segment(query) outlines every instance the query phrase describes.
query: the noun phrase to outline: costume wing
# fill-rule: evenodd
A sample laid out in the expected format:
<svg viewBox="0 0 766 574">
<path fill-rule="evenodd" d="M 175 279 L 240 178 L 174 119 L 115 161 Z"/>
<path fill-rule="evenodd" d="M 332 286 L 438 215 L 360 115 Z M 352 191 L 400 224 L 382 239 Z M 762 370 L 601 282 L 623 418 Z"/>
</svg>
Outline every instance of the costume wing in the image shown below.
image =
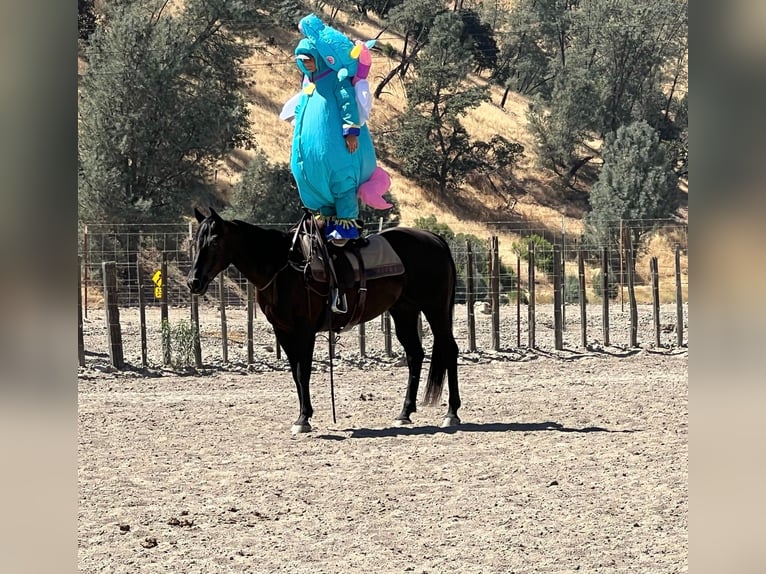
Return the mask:
<svg viewBox="0 0 766 574">
<path fill-rule="evenodd" d="M 366 79 L 357 81 L 354 85 L 359 114 L 360 125 L 366 123 L 370 116 L 371 107 L 373 102 L 368 82 Z"/>
<path fill-rule="evenodd" d="M 278 119 L 287 121 L 293 118 L 295 114 L 295 110 L 300 101 L 303 94 L 303 89 L 293 96 L 284 104 Z"/>
</svg>

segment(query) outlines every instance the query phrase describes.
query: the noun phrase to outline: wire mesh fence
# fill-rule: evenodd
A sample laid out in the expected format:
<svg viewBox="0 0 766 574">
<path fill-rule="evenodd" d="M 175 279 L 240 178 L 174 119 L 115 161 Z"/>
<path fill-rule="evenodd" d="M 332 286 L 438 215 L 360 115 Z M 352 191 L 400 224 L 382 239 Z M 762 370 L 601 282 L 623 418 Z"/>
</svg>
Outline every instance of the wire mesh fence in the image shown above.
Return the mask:
<svg viewBox="0 0 766 574">
<path fill-rule="evenodd" d="M 458 272 L 454 331 L 461 353 L 519 347 L 538 348 L 583 348 L 590 343 L 636 345 L 637 341 L 666 348 L 685 344 L 688 294 L 688 226 L 668 221 L 622 221 L 610 226 L 601 244 L 565 229 L 553 233 L 549 228 L 514 228 L 510 223 L 496 222 L 497 234 L 482 239 L 473 235 L 455 235 L 448 238 Z M 137 337 L 139 306 L 148 317 L 149 361 L 167 365 L 170 351 L 165 345 L 166 330 L 179 327 L 194 314 L 186 279 L 191 267 L 196 225 L 84 226 L 79 245 L 82 312 L 88 324 L 83 346 L 99 356 L 100 329 L 110 330 L 108 305 L 119 307 L 126 339 Z M 252 362 L 253 349 L 244 328 L 248 310 L 247 281 L 236 268 L 229 266 L 200 299 L 199 338 L 204 340 L 205 356 L 214 362 Z M 390 338 L 382 318 L 379 326 L 369 321 L 368 344 L 358 326 L 344 335 L 346 348 L 361 356 L 384 349 L 392 357 Z M 255 355 L 280 354 L 270 326 L 262 315 L 254 321 L 261 344 L 256 346 Z M 630 317 L 630 330 L 623 329 L 609 340 L 610 318 Z M 107 265 L 113 274 L 114 292 L 107 295 L 104 276 Z M 136 364 L 136 344 L 126 350 L 127 361 Z M 429 346 L 429 328 L 423 321 L 423 346 Z M 164 302 L 165 322 L 159 314 Z M 288 230 L 292 224 L 282 224 L 280 228 Z M 380 229 L 371 225 L 368 233 Z M 106 327 L 100 322 L 107 315 Z"/>
<path fill-rule="evenodd" d="M 510 302 L 518 296 L 524 300 L 529 290 L 529 243 L 534 243 L 536 294 L 542 304 L 552 301 L 554 246 L 561 251 L 561 275 L 566 303 L 578 301 L 578 257 L 583 256 L 586 270 L 586 298 L 593 303 L 601 299 L 602 254 L 605 248 L 609 256 L 609 296 L 624 305 L 627 280 L 626 254 L 634 235 L 635 286 L 639 302 L 651 303 L 649 262 L 652 257 L 658 257 L 658 274 L 662 280 L 661 302 L 675 302 L 675 283 L 669 280 L 676 276 L 675 249 L 680 248 L 683 297 L 688 296 L 688 226 L 671 220 L 622 220 L 610 225 L 600 242 L 585 239 L 580 233 L 569 232 L 563 224 L 558 228 L 548 226 L 532 227 L 512 222 L 489 222 L 500 236 L 499 249 L 501 301 Z M 83 228 L 78 248 L 82 263 L 81 271 L 85 311 L 103 304 L 102 262 L 112 261 L 116 263 L 120 307 L 138 306 L 139 270 L 143 275 L 147 306 L 160 305 L 160 287 L 166 288 L 169 305 L 188 305 L 190 298 L 185 278 L 191 267 L 193 243 L 196 224 L 115 225 L 88 225 Z M 448 238 L 458 270 L 457 303 L 486 300 L 488 295 L 488 275 L 490 236 L 485 237 L 458 235 Z M 224 271 L 223 301 L 227 306 L 242 307 L 246 305 L 246 279 L 232 266 Z M 467 263 L 470 250 L 475 279 L 471 294 L 466 284 Z M 163 286 L 157 285 L 157 274 L 164 254 L 168 262 L 168 277 L 162 278 Z M 221 283 L 215 282 L 206 296 L 210 300 L 221 301 Z M 377 231 L 382 226 L 372 223 L 365 229 L 369 233 Z M 287 231 L 293 223 L 270 225 Z"/>
</svg>

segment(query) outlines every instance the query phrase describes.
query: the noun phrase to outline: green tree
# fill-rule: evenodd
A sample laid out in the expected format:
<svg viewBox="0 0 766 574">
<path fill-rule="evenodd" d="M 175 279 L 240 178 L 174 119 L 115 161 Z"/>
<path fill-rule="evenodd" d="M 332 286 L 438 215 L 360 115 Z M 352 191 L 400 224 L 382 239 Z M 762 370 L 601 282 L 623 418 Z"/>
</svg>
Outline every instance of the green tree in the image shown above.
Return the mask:
<svg viewBox="0 0 766 574">
<path fill-rule="evenodd" d="M 94 0 L 78 0 L 78 35 L 80 39 L 87 42 L 90 36 L 94 32 L 96 25 L 96 18 Z"/>
<path fill-rule="evenodd" d="M 476 65 L 474 72 L 479 73 L 485 70 L 493 70 L 497 67 L 499 50 L 491 27 L 484 22 L 476 11 L 469 9 L 459 9 L 458 12 L 463 23 L 462 41 L 467 42 L 471 49 Z"/>
<path fill-rule="evenodd" d="M 590 0 L 571 4 L 574 9 L 562 12 L 560 18 L 566 18 L 565 34 L 559 36 L 560 57 L 549 60 L 551 83 L 550 95 L 541 89 L 540 97 L 531 108 L 529 116 L 532 128 L 540 144 L 542 162 L 568 179 L 597 154 L 585 144 L 588 140 L 600 138 L 626 124 L 643 120 L 649 122 L 668 141 L 678 136 L 681 130 L 673 128 L 671 113 L 682 96 L 679 80 L 686 63 L 688 29 L 687 20 L 687 2 L 676 0 L 649 0 L 637 3 L 629 0 Z"/>
<path fill-rule="evenodd" d="M 231 199 L 231 205 L 224 213 L 226 217 L 248 221 L 255 224 L 284 224 L 298 221 L 303 212 L 296 185 L 288 164 L 284 163 L 271 163 L 262 151 L 258 151 L 247 167 L 242 178 L 235 187 Z"/>
<path fill-rule="evenodd" d="M 678 183 L 666 146 L 662 144 L 656 131 L 645 122 L 637 122 L 619 128 L 616 132 L 607 136 L 603 154 L 604 164 L 598 180 L 591 189 L 590 200 L 592 210 L 586 216 L 585 220 L 587 233 L 591 240 L 601 245 L 617 245 L 620 232 L 620 220 L 627 220 L 628 239 L 633 249 L 637 248 L 644 233 L 654 228 L 660 220 L 670 218 L 678 206 Z"/>
<path fill-rule="evenodd" d="M 295 182 L 288 163 L 271 163 L 265 153 L 259 150 L 247 166 L 242 178 L 235 187 L 231 199 L 231 205 L 224 211 L 225 217 L 244 220 L 259 225 L 269 225 L 290 224 L 298 221 L 304 212 Z M 394 207 L 384 211 L 377 210 L 361 204 L 359 218 L 371 228 L 377 229 L 381 216 L 386 227 L 398 225 L 400 218 L 398 203 L 395 198 L 389 198 Z"/>
<path fill-rule="evenodd" d="M 441 14 L 435 18 L 429 41 L 418 60 L 417 76 L 405 82 L 409 104 L 403 115 L 395 120 L 396 124 L 385 139 L 399 161 L 404 174 L 424 183 L 435 183 L 442 197 L 450 189 L 458 186 L 469 171 L 477 168 L 478 161 L 468 134 L 460 122 L 460 116 L 489 99 L 488 89 L 467 83 L 466 79 L 474 64 L 469 46 L 462 42 L 462 22 L 458 15 L 449 12 Z"/>
<path fill-rule="evenodd" d="M 523 94 L 541 94 L 547 99 L 550 95 L 552 88 L 552 80 L 556 77 L 555 68 L 564 68 L 569 42 L 569 33 L 574 12 L 580 4 L 580 0 L 519 0 L 505 16 L 507 24 L 503 29 L 500 39 L 502 46 L 498 67 L 492 79 L 506 88 L 500 106 L 504 106 L 509 91 L 514 90 Z"/>
<path fill-rule="evenodd" d="M 550 102 L 546 105 L 539 98 L 531 104 L 527 114 L 530 126 L 538 141 L 539 163 L 567 179 L 571 178 L 582 165 L 594 157 L 594 153 L 581 154 L 582 144 L 595 132 L 599 130 L 600 112 L 598 90 L 595 79 L 589 75 L 585 69 L 573 65 L 555 78 Z"/>
<path fill-rule="evenodd" d="M 383 18 L 386 17 L 391 9 L 403 3 L 403 0 L 353 0 L 353 3 L 359 13 L 366 16 L 369 11 Z"/>
<path fill-rule="evenodd" d="M 96 29 L 87 51 L 88 69 L 82 81 L 79 114 L 78 163 L 80 220 L 105 223 L 172 221 L 188 211 L 194 200 L 209 202 L 211 173 L 216 163 L 235 147 L 249 147 L 253 142 L 246 103 L 241 90 L 245 86 L 241 64 L 250 51 L 226 26 L 241 17 L 241 3 L 236 0 L 187 0 L 182 11 L 170 13 L 164 1 L 138 0 L 130 3 L 108 4 L 107 25 Z"/>
<path fill-rule="evenodd" d="M 388 17 L 391 28 L 403 35 L 403 45 L 398 64 L 391 69 L 382 79 L 374 91 L 374 97 L 379 98 L 388 83 L 398 76 L 400 79 L 404 80 L 411 65 L 423 48 L 428 42 L 430 30 L 436 17 L 446 11 L 443 0 L 405 0 L 391 10 Z"/>
</svg>

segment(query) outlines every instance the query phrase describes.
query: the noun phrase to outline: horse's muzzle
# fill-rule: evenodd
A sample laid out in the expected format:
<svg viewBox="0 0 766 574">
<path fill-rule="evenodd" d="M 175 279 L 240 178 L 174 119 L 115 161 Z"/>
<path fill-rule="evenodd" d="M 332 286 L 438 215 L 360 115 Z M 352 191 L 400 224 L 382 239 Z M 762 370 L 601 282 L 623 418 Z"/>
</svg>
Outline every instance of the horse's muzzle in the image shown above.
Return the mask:
<svg viewBox="0 0 766 574">
<path fill-rule="evenodd" d="M 187 284 L 192 295 L 202 295 L 207 291 L 207 287 L 199 278 L 193 277 L 189 277 L 187 280 Z"/>
</svg>

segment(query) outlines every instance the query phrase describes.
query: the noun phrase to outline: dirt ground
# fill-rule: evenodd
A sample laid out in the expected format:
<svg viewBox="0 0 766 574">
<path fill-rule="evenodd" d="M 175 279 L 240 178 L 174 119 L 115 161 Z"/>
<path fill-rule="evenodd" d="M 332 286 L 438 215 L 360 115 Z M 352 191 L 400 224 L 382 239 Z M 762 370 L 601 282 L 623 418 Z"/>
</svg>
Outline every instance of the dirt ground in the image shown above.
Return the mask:
<svg viewBox="0 0 766 574">
<path fill-rule="evenodd" d="M 367 323 L 367 356 L 360 356 L 355 330 L 342 336 L 334 366 L 337 423 L 332 422 L 327 349 L 319 342 L 312 389 L 315 412 L 313 433 L 292 437 L 289 427 L 297 415 L 297 398 L 284 357 L 276 358 L 272 334 L 256 316 L 255 363 L 246 365 L 243 310 L 229 311 L 229 362 L 222 363 L 219 318 L 213 308 L 202 310 L 203 369 L 161 367 L 157 309 L 149 310 L 149 368 L 141 368 L 137 311 L 120 310 L 127 368 L 119 372 L 109 367 L 103 311 L 91 309 L 84 325 L 87 365 L 79 371 L 79 501 L 78 554 L 80 571 L 88 573 L 240 573 L 461 573 L 688 572 L 688 470 L 688 348 L 674 346 L 675 309 L 662 309 L 663 343 L 655 348 L 649 309 L 640 309 L 639 348 L 627 348 L 627 313 L 616 311 L 610 319 L 612 346 L 600 345 L 601 327 L 596 311 L 589 326 L 590 348 L 579 347 L 579 328 L 568 324 L 580 311 L 568 308 L 564 351 L 553 350 L 552 317 L 538 309 L 538 350 L 526 349 L 526 326 L 520 347 L 516 345 L 515 307 L 502 316 L 502 350 L 467 353 L 464 326 L 455 321 L 460 348 L 461 427 L 447 430 L 437 427 L 446 411 L 446 387 L 441 407 L 420 407 L 408 429 L 391 426 L 403 402 L 406 374 L 395 342 L 393 358 L 384 354 L 379 323 Z M 477 312 L 477 347 L 489 349 L 488 316 Z M 189 310 L 173 309 L 170 323 L 185 319 Z"/>
</svg>

